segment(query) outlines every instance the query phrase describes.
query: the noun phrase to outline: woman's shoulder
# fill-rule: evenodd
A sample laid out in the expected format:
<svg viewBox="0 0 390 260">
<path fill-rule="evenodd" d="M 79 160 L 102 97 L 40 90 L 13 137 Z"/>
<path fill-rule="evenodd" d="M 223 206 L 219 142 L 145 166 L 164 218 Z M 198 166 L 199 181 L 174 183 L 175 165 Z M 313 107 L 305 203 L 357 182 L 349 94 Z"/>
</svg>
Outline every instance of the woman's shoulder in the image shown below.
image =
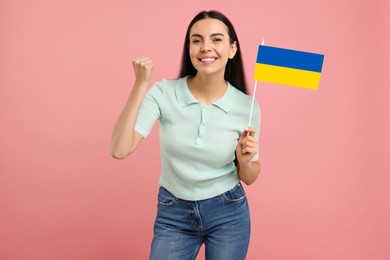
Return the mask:
<svg viewBox="0 0 390 260">
<path fill-rule="evenodd" d="M 242 104 L 239 106 L 237 106 L 241 109 L 246 109 L 247 105 L 251 106 L 253 98 L 251 95 L 244 93 L 229 83 L 229 84 L 231 87 L 235 104 Z M 254 110 L 260 110 L 260 107 L 258 102 L 256 98 L 254 98 Z"/>
<path fill-rule="evenodd" d="M 162 100 L 168 99 L 172 98 L 176 96 L 176 89 L 184 84 L 185 84 L 185 78 L 180 78 L 178 79 L 162 79 L 159 81 L 155 81 L 151 87 L 148 91 L 147 95 L 150 96 L 155 99 Z"/>
<path fill-rule="evenodd" d="M 251 102 L 252 98 L 253 97 L 248 94 L 242 92 L 242 91 L 235 87 L 231 84 L 229 82 L 230 87 L 234 90 L 232 91 L 235 96 L 235 98 L 242 100 L 248 101 L 249 99 Z"/>
<path fill-rule="evenodd" d="M 172 79 L 163 79 L 159 81 L 156 81 L 154 84 L 157 88 L 166 89 L 164 90 L 173 89 L 178 85 L 185 84 L 186 77 L 182 77 L 184 78 Z"/>
</svg>

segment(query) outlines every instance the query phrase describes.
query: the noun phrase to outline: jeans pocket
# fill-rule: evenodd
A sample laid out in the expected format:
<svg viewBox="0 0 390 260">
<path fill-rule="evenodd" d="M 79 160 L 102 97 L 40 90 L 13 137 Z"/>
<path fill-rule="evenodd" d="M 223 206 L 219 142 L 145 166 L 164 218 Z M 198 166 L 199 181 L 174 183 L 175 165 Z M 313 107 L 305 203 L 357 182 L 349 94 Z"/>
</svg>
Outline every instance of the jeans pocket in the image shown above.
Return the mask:
<svg viewBox="0 0 390 260">
<path fill-rule="evenodd" d="M 159 190 L 158 197 L 158 203 L 159 205 L 168 206 L 172 205 L 176 200 L 176 197 L 164 188 L 161 186 Z"/>
<path fill-rule="evenodd" d="M 238 202 L 244 200 L 246 197 L 246 195 L 241 183 L 238 183 L 235 187 L 228 191 L 222 194 L 225 201 L 232 202 Z"/>
</svg>

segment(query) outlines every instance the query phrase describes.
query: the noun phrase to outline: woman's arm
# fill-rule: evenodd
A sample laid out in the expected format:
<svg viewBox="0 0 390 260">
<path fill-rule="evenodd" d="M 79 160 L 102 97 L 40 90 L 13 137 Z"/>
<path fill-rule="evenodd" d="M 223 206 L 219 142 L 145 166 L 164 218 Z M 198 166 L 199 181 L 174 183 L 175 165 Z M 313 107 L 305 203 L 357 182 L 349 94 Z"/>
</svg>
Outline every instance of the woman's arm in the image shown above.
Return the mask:
<svg viewBox="0 0 390 260">
<path fill-rule="evenodd" d="M 115 125 L 112 136 L 112 140 L 110 148 L 110 152 L 111 156 L 117 159 L 123 159 L 135 151 L 139 143 L 143 140 L 143 136 L 139 134 L 135 131 L 135 126 L 138 114 L 144 97 L 150 85 L 151 76 L 151 72 L 153 68 L 153 62 L 149 57 L 143 56 L 133 58 L 133 66 L 136 79 L 133 88 L 125 106 L 120 115 Z"/>
<path fill-rule="evenodd" d="M 237 167 L 239 177 L 245 184 L 249 185 L 255 182 L 261 170 L 261 165 L 259 160 L 250 163 L 246 165 L 242 165 L 238 164 Z"/>
<path fill-rule="evenodd" d="M 238 141 L 236 149 L 236 154 L 238 163 L 237 164 L 237 169 L 239 178 L 246 184 L 249 185 L 255 182 L 261 170 L 260 160 L 255 161 L 251 161 L 253 157 L 258 151 L 258 143 L 254 136 L 256 131 L 252 128 L 247 128 L 242 134 Z"/>
</svg>

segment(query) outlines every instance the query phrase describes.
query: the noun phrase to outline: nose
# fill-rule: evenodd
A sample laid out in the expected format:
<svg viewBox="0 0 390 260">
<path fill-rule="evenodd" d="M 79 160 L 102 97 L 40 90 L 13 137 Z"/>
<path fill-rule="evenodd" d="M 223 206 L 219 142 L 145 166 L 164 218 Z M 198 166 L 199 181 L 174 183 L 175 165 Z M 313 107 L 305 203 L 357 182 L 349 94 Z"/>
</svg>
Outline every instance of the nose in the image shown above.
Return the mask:
<svg viewBox="0 0 390 260">
<path fill-rule="evenodd" d="M 211 49 L 209 43 L 206 41 L 205 40 L 201 47 L 201 52 L 206 52 L 210 50 Z"/>
</svg>

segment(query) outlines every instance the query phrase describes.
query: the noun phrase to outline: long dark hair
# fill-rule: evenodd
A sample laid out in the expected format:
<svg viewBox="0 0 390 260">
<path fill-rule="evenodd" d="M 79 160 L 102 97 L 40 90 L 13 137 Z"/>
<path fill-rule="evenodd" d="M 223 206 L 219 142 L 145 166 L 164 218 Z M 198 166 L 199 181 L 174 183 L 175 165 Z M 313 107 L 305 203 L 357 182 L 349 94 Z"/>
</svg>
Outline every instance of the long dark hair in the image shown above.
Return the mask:
<svg viewBox="0 0 390 260">
<path fill-rule="evenodd" d="M 235 41 L 237 45 L 237 50 L 235 55 L 233 59 L 229 59 L 226 65 L 225 72 L 224 76 L 225 80 L 244 93 L 247 94 L 247 91 L 245 77 L 240 46 L 237 35 L 233 26 L 229 19 L 224 15 L 217 11 L 214 10 L 210 11 L 203 11 L 198 14 L 193 18 L 188 27 L 185 38 L 180 69 L 179 78 L 189 75 L 191 76 L 195 76 L 197 72 L 190 59 L 189 52 L 190 35 L 190 30 L 195 23 L 200 20 L 208 18 L 218 19 L 226 25 L 228 29 L 228 34 L 232 45 Z"/>
</svg>

